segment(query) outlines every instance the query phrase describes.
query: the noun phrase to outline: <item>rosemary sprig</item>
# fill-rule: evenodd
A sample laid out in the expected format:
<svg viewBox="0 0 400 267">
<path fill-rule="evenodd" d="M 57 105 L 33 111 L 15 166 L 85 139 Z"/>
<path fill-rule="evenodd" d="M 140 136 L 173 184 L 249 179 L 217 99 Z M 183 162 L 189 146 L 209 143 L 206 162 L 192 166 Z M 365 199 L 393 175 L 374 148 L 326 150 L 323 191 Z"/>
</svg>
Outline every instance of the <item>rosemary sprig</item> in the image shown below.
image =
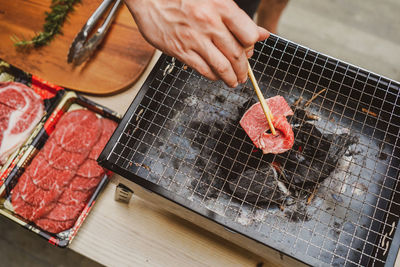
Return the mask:
<svg viewBox="0 0 400 267">
<path fill-rule="evenodd" d="M 30 40 L 26 40 L 24 37 L 21 41 L 16 35 L 11 36 L 15 46 L 27 48 L 28 47 L 37 47 L 42 46 L 47 44 L 54 38 L 56 34 L 62 34 L 61 28 L 69 13 L 73 10 L 73 6 L 82 0 L 52 0 L 51 8 L 51 12 L 45 12 L 46 17 L 45 22 L 43 26 L 43 31 L 38 33 Z"/>
</svg>

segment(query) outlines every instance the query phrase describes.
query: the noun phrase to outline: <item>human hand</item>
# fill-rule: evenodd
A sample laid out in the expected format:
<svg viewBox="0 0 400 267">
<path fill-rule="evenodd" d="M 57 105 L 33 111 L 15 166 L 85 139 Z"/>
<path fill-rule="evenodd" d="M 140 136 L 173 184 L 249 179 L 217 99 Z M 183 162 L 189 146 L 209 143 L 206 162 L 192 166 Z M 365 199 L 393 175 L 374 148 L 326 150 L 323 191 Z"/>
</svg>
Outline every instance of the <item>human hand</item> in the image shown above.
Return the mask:
<svg viewBox="0 0 400 267">
<path fill-rule="evenodd" d="M 269 32 L 263 28 L 259 27 L 232 0 L 125 0 L 142 34 L 148 42 L 165 53 L 178 59 L 196 70 L 204 76 L 212 80 L 222 79 L 228 86 L 235 87 L 240 83 L 244 83 L 247 79 L 247 58 L 251 56 L 256 42 L 268 38 Z"/>
</svg>

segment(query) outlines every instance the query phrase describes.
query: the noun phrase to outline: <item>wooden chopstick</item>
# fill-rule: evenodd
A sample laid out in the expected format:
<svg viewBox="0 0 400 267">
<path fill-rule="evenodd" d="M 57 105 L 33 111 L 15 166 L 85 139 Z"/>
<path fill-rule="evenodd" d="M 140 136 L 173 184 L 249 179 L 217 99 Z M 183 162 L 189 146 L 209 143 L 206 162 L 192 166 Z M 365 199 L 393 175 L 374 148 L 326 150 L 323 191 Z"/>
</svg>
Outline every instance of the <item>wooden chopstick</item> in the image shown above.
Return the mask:
<svg viewBox="0 0 400 267">
<path fill-rule="evenodd" d="M 250 65 L 248 61 L 248 74 L 252 83 L 260 103 L 268 122 L 270 128 L 273 135 L 276 135 L 276 131 L 274 127 L 272 122 L 273 120 L 273 116 L 271 111 L 268 106 L 264 97 L 259 87 L 252 70 Z"/>
</svg>

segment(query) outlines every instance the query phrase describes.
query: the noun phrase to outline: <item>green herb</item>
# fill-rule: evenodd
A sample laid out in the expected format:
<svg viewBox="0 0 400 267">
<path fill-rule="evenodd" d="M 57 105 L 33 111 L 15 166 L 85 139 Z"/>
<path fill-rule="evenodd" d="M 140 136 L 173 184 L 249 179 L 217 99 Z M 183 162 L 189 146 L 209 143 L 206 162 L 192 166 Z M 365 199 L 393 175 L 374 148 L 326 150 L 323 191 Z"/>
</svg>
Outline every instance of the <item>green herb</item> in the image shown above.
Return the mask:
<svg viewBox="0 0 400 267">
<path fill-rule="evenodd" d="M 31 40 L 26 40 L 24 37 L 23 40 L 19 39 L 15 34 L 11 38 L 13 41 L 15 46 L 20 47 L 37 47 L 42 46 L 49 43 L 53 39 L 56 34 L 62 34 L 61 28 L 69 13 L 73 10 L 73 6 L 82 0 L 52 0 L 51 8 L 51 12 L 45 12 L 46 17 L 45 22 L 43 26 L 43 31 L 36 34 Z"/>
</svg>

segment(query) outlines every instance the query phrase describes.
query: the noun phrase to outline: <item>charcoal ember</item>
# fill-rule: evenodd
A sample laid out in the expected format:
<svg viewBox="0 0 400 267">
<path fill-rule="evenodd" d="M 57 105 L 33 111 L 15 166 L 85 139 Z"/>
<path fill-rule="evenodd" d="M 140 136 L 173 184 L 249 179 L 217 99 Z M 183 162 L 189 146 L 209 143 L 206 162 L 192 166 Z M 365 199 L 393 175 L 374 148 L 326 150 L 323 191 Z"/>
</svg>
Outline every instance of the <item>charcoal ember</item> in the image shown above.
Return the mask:
<svg viewBox="0 0 400 267">
<path fill-rule="evenodd" d="M 327 136 L 325 136 L 312 124 L 308 123 L 304 123 L 299 127 L 293 129 L 295 134 L 295 141 L 296 145 L 294 151 L 300 151 L 305 158 L 311 160 L 312 158 L 316 158 L 321 161 L 325 161 L 328 155 L 328 152 L 330 148 L 331 143 Z"/>
<path fill-rule="evenodd" d="M 294 185 L 302 187 L 307 186 L 313 186 L 327 178 L 336 167 L 338 160 L 343 156 L 350 145 L 356 142 L 356 138 L 349 134 L 322 134 L 313 124 L 307 123 L 303 123 L 303 124 L 293 129 L 295 134 L 295 144 L 292 150 L 288 152 L 287 159 L 283 164 L 289 179 Z"/>
<path fill-rule="evenodd" d="M 218 168 L 214 163 L 209 163 L 204 169 L 198 180 L 196 179 L 193 180 L 191 185 L 195 192 L 199 195 L 206 198 L 212 198 L 217 197 L 219 192 L 223 189 L 226 180 L 222 178 L 227 176 L 227 171 L 222 168 Z M 200 166 L 199 164 L 195 166 Z"/>
<path fill-rule="evenodd" d="M 250 203 L 257 204 L 268 204 L 272 202 L 278 203 L 282 201 L 286 196 L 278 187 L 277 182 L 278 175 L 274 168 L 269 164 L 265 167 L 261 167 L 257 169 L 250 168 L 244 171 L 242 174 L 238 175 L 228 182 L 229 189 L 234 196 L 239 199 Z"/>
</svg>

